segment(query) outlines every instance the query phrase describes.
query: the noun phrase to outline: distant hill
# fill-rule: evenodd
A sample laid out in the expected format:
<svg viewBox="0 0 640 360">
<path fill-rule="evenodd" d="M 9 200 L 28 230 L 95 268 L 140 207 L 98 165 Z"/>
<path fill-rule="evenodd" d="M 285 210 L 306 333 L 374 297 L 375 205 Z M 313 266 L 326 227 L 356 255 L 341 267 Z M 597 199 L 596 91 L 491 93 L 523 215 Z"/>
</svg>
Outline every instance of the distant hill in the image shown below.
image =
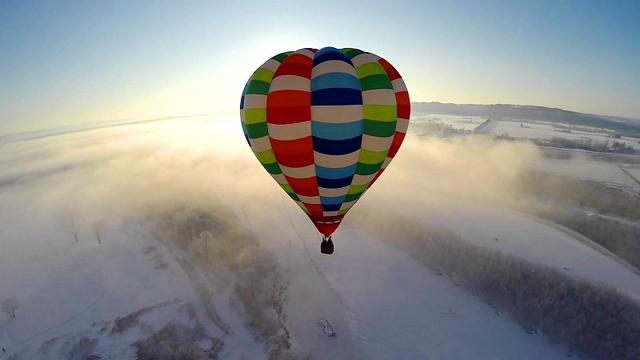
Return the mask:
<svg viewBox="0 0 640 360">
<path fill-rule="evenodd" d="M 640 137 L 640 120 L 620 117 L 580 113 L 556 108 L 550 108 L 539 106 L 522 105 L 500 104 L 488 105 L 466 104 L 460 104 L 433 102 L 413 102 L 411 111 L 418 112 L 444 114 L 464 116 L 484 116 L 494 118 L 513 118 L 526 120 L 556 122 L 561 123 L 588 126 L 608 129 L 615 131 L 620 134 L 629 136 Z"/>
</svg>

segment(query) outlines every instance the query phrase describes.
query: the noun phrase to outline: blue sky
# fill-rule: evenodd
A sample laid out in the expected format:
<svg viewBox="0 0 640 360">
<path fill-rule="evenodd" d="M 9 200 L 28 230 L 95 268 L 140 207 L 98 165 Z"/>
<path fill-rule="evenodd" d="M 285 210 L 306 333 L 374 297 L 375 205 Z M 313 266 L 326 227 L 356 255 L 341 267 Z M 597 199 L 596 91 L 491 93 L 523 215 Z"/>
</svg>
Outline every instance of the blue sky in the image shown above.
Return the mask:
<svg viewBox="0 0 640 360">
<path fill-rule="evenodd" d="M 578 111 L 640 118 L 640 1 L 593 2 L 589 1 L 446 1 L 288 2 L 142 1 L 40 2 L 4 0 L 0 5 L 0 133 L 88 122 L 159 117 L 201 113 L 215 113 L 232 118 L 237 117 L 238 100 L 245 81 L 254 69 L 275 53 L 305 47 L 356 47 L 381 55 L 395 65 L 407 82 L 412 100 L 466 103 L 513 103 L 559 107 Z"/>
</svg>

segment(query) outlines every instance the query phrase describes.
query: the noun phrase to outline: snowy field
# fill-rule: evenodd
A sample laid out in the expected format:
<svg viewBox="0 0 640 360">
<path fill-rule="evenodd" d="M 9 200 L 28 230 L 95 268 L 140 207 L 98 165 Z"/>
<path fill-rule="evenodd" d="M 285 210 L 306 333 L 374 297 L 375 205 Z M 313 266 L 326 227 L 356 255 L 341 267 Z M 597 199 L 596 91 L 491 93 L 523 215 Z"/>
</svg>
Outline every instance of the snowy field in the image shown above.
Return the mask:
<svg viewBox="0 0 640 360">
<path fill-rule="evenodd" d="M 569 159 L 546 158 L 534 164 L 534 169 L 565 176 L 570 176 L 575 178 L 612 184 L 637 191 L 640 191 L 640 184 L 629 175 L 637 173 L 637 169 L 615 162 L 594 159 L 584 154 L 584 156 L 575 156 Z M 622 170 L 622 166 L 627 172 Z"/>
<path fill-rule="evenodd" d="M 425 114 L 420 113 L 412 115 L 412 127 L 419 128 L 422 124 L 429 123 L 437 123 L 449 125 L 454 129 L 456 129 L 472 131 L 487 119 L 483 117 L 473 116 L 460 116 L 441 114 Z"/>
<path fill-rule="evenodd" d="M 518 121 L 517 119 L 509 120 L 494 120 L 492 119 L 483 130 L 483 132 L 498 135 L 507 135 L 514 138 L 521 139 L 543 139 L 550 140 L 555 137 L 576 141 L 585 142 L 592 144 L 608 144 L 614 142 L 624 143 L 628 146 L 632 147 L 637 150 L 640 150 L 640 139 L 627 137 L 623 137 L 619 139 L 613 139 L 607 134 L 596 129 L 589 131 L 584 127 L 575 128 L 575 126 L 560 124 L 537 122 Z"/>
<path fill-rule="evenodd" d="M 522 327 L 449 280 L 419 263 L 373 233 L 348 221 L 350 216 L 358 217 L 358 208 L 383 211 L 394 203 L 394 212 L 449 229 L 469 241 L 522 257 L 598 284 L 608 284 L 640 301 L 640 277 L 611 257 L 583 243 L 571 231 L 494 206 L 476 204 L 433 194 L 434 189 L 472 187 L 481 195 L 505 190 L 517 171 L 539 160 L 534 149 L 500 145 L 482 152 L 459 145 L 426 146 L 411 136 L 389 170 L 354 209 L 334 236 L 336 255 L 320 255 L 318 234 L 303 213 L 285 197 L 253 157 L 242 136 L 238 123 L 197 118 L 89 129 L 31 140 L 20 138 L 0 145 L 0 303 L 12 298 L 19 303 L 14 316 L 0 313 L 0 359 L 84 359 L 93 354 L 105 359 L 136 359 L 134 343 L 157 337 L 172 324 L 188 330 L 186 339 L 227 359 L 267 359 L 275 338 L 287 340 L 286 356 L 319 359 L 567 359 L 568 349 L 542 336 L 527 334 Z M 237 290 L 248 279 L 234 269 L 218 270 L 226 264 L 202 266 L 199 255 L 172 242 L 160 241 L 166 217 L 193 227 L 200 219 L 198 209 L 232 213 L 235 222 L 230 231 L 247 230 L 258 242 L 257 247 L 275 259 L 274 271 L 281 275 L 284 291 L 282 309 L 274 308 L 256 318 Z M 268 338 L 257 319 L 269 319 L 278 311 L 278 332 Z M 467 177 L 495 179 L 490 191 Z M 418 164 L 429 170 L 416 169 L 416 159 L 425 158 L 443 160 Z M 328 320 L 336 337 L 327 336 L 321 321 Z M 487 168 L 470 168 L 482 158 L 487 159 Z M 188 231 L 183 238 L 206 238 Z M 219 234 L 212 228 L 213 245 Z M 495 164 L 507 164 L 497 172 Z M 240 259 L 249 252 L 238 250 Z"/>
</svg>

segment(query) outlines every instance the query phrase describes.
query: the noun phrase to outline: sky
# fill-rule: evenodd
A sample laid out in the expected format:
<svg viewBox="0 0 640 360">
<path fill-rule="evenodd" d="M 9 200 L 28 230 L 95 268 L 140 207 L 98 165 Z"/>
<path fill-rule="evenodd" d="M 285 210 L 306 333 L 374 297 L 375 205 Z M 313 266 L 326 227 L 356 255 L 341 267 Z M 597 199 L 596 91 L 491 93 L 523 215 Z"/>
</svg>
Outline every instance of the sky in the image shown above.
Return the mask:
<svg viewBox="0 0 640 360">
<path fill-rule="evenodd" d="M 334 1 L 311 2 L 293 1 L 126 1 L 56 2 L 4 0 L 0 2 L 0 134 L 75 124 L 213 113 L 232 119 L 238 117 L 239 98 L 245 82 L 255 69 L 276 53 L 307 47 L 354 47 L 378 54 L 393 63 L 407 83 L 412 101 L 433 101 L 463 103 L 505 103 L 549 106 L 584 112 L 640 118 L 640 1 L 597 2 L 587 1 L 371 1 L 362 2 Z"/>
</svg>

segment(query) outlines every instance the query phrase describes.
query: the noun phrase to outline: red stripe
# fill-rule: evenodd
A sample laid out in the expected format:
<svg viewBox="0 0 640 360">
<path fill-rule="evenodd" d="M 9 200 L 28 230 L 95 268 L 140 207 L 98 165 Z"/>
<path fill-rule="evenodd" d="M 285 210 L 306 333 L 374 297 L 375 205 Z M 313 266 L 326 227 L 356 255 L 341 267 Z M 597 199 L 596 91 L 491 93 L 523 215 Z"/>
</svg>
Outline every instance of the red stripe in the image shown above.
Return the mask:
<svg viewBox="0 0 640 360">
<path fill-rule="evenodd" d="M 313 60 L 309 57 L 298 53 L 294 53 L 287 57 L 278 68 L 274 74 L 274 78 L 278 76 L 285 75 L 295 75 L 303 77 L 310 79 L 311 75 Z"/>
<path fill-rule="evenodd" d="M 306 196 L 319 196 L 319 192 L 317 184 L 316 177 L 302 178 L 302 179 L 290 177 L 285 175 L 285 178 L 296 194 Z"/>
<path fill-rule="evenodd" d="M 272 107 L 289 107 L 304 106 L 311 107 L 311 96 L 309 91 L 297 90 L 279 90 L 272 92 L 268 93 L 267 102 L 267 108 Z"/>
<path fill-rule="evenodd" d="M 393 138 L 389 151 L 387 155 L 388 157 L 392 158 L 395 156 L 399 149 L 404 139 L 406 134 L 404 133 L 398 132 L 396 131 Z"/>
<path fill-rule="evenodd" d="M 303 138 L 292 140 L 279 140 L 271 138 L 270 141 L 274 152 L 276 156 L 281 155 L 299 155 L 305 153 L 311 153 L 313 156 L 313 145 L 312 136 L 310 135 Z"/>
<path fill-rule="evenodd" d="M 401 91 L 395 93 L 396 100 L 397 106 L 397 118 L 410 119 L 410 102 L 409 95 L 407 91 Z"/>
<path fill-rule="evenodd" d="M 378 61 L 381 65 L 387 74 L 390 80 L 392 81 L 401 77 L 397 70 L 388 62 L 385 59 L 381 58 Z"/>
<path fill-rule="evenodd" d="M 321 216 L 317 217 L 310 214 L 309 216 L 319 232 L 326 236 L 330 236 L 337 228 L 339 226 L 344 215 L 325 217 Z"/>
<path fill-rule="evenodd" d="M 314 157 L 312 136 L 310 136 L 300 139 L 287 141 L 277 140 L 270 137 L 270 142 L 276 159 L 278 163 L 287 167 L 302 167 L 314 164 Z"/>
<path fill-rule="evenodd" d="M 396 99 L 396 103 L 399 105 L 410 105 L 410 102 L 409 95 L 407 91 L 400 91 L 395 93 Z"/>
<path fill-rule="evenodd" d="M 310 218 L 311 216 L 316 217 L 322 217 L 323 212 L 321 204 L 311 204 L 303 203 L 304 206 L 308 209 L 310 213 Z"/>
</svg>

